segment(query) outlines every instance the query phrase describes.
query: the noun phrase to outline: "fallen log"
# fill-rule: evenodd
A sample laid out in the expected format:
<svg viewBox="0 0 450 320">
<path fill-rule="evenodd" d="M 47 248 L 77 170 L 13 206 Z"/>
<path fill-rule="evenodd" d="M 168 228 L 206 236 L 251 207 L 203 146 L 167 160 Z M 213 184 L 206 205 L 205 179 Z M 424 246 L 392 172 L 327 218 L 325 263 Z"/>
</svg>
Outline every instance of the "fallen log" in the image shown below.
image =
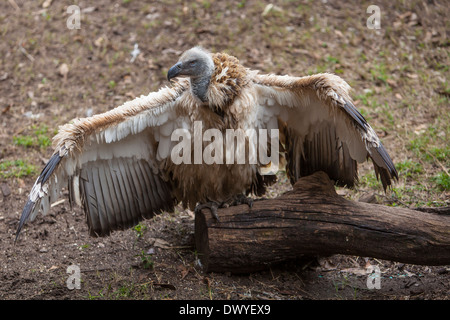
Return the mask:
<svg viewBox="0 0 450 320">
<path fill-rule="evenodd" d="M 320 255 L 343 254 L 377 258 L 406 263 L 425 265 L 450 265 L 450 210 L 440 210 L 439 214 L 396 207 L 350 201 L 336 194 L 333 184 L 325 173 L 319 172 L 301 179 L 295 185 L 292 190 L 275 199 L 255 201 L 252 208 L 245 205 L 219 209 L 218 214 L 220 221 L 215 220 L 207 208 L 196 214 L 195 223 L 195 235 L 196 247 L 201 262 L 207 272 L 222 272 L 243 273 L 257 271 L 277 263 L 298 259 L 306 255 Z"/>
</svg>

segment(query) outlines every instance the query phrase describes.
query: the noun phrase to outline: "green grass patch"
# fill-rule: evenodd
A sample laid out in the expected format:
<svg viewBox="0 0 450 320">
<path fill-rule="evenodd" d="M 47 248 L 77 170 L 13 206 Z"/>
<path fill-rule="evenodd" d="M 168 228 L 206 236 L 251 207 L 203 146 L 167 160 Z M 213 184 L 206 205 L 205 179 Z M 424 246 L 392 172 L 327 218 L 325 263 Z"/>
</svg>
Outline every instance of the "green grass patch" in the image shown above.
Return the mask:
<svg viewBox="0 0 450 320">
<path fill-rule="evenodd" d="M 432 176 L 432 181 L 435 183 L 438 188 L 444 191 L 446 191 L 450 190 L 450 177 L 447 173 L 443 172 L 441 172 L 439 173 L 433 177 Z"/>
<path fill-rule="evenodd" d="M 328 55 L 324 58 L 323 59 L 323 63 L 316 66 L 315 70 L 310 70 L 306 73 L 311 74 L 319 73 L 330 72 L 338 74 L 342 74 L 344 71 L 340 66 L 340 62 L 339 58 L 329 55 Z"/>
<path fill-rule="evenodd" d="M 137 238 L 142 238 L 144 234 L 144 233 L 147 229 L 148 228 L 144 225 L 140 223 L 138 224 L 134 227 L 133 228 L 133 229 L 136 233 Z"/>
<path fill-rule="evenodd" d="M 386 65 L 383 63 L 378 63 L 380 64 L 375 64 L 373 68 L 370 71 L 371 77 L 372 75 L 373 80 L 378 81 L 380 81 L 387 86 L 388 86 L 387 80 L 389 79 L 388 72 Z"/>
<path fill-rule="evenodd" d="M 14 177 L 18 178 L 30 175 L 34 175 L 36 172 L 36 168 L 32 165 L 23 160 L 18 159 L 20 160 L 9 160 L 0 162 L 0 176 L 3 178 L 10 178 Z"/>
<path fill-rule="evenodd" d="M 246 4 L 246 0 L 244 0 L 240 1 L 237 5 L 237 6 L 239 9 L 244 8 Z"/>
<path fill-rule="evenodd" d="M 364 187 L 375 188 L 380 188 L 381 186 L 380 182 L 376 177 L 374 172 L 369 172 L 371 173 L 366 174 L 360 178 L 360 185 Z"/>
<path fill-rule="evenodd" d="M 138 255 L 137 255 L 141 260 L 142 265 L 144 269 L 153 269 L 154 267 L 154 263 L 152 258 L 152 254 L 148 254 L 143 251 Z"/>
<path fill-rule="evenodd" d="M 446 147 L 432 147 L 430 148 L 429 153 L 437 159 L 437 160 L 445 162 L 449 162 L 450 160 L 450 147 L 448 146 L 444 146 Z"/>
<path fill-rule="evenodd" d="M 13 137 L 13 140 L 14 144 L 25 147 L 29 147 L 33 146 L 34 142 L 34 138 L 31 136 L 25 135 L 21 135 L 19 136 Z"/>
<path fill-rule="evenodd" d="M 116 86 L 117 85 L 115 81 L 113 80 L 112 80 L 108 82 L 108 86 L 110 90 L 113 90 Z"/>
<path fill-rule="evenodd" d="M 439 133 L 442 128 L 438 126 L 429 126 L 425 131 L 418 134 L 412 139 L 408 142 L 406 146 L 408 150 L 412 151 L 417 157 L 421 159 L 431 163 L 440 162 L 446 166 L 450 166 L 450 146 L 447 144 L 445 144 L 445 137 L 443 140 L 439 135 Z"/>
<path fill-rule="evenodd" d="M 410 160 L 406 160 L 401 162 L 396 163 L 396 167 L 399 172 L 399 175 L 405 177 L 413 177 L 419 174 L 423 173 L 423 168 L 421 164 Z"/>
<path fill-rule="evenodd" d="M 432 162 L 437 159 L 437 160 L 442 161 L 446 163 L 450 162 L 450 147 L 447 146 L 443 147 L 439 147 L 429 146 L 430 142 L 430 137 L 421 136 L 415 139 L 413 139 L 408 143 L 407 148 L 415 153 L 419 157 L 427 161 Z"/>
<path fill-rule="evenodd" d="M 373 106 L 373 103 L 371 97 L 373 97 L 375 93 L 374 90 L 367 90 L 363 93 L 355 96 L 355 99 L 361 101 L 365 106 L 369 107 Z"/>
<path fill-rule="evenodd" d="M 51 146 L 52 142 L 49 133 L 48 127 L 45 125 L 38 126 L 32 125 L 32 135 L 19 135 L 13 137 L 13 143 L 19 146 L 21 146 L 26 148 L 33 147 L 46 148 Z"/>
<path fill-rule="evenodd" d="M 83 250 L 88 249 L 92 246 L 89 244 L 84 244 L 78 247 L 80 248 L 78 249 Z"/>
</svg>

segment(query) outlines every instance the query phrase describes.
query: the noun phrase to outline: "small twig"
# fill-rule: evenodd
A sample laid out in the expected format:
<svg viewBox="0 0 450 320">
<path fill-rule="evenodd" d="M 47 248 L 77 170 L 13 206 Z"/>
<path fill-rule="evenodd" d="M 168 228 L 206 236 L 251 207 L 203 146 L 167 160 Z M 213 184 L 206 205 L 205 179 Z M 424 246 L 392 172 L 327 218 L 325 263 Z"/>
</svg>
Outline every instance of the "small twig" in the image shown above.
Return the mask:
<svg viewBox="0 0 450 320">
<path fill-rule="evenodd" d="M 446 174 L 450 176 L 449 172 L 441 162 L 432 154 L 427 150 L 425 150 L 426 153 L 431 156 L 438 165 L 443 169 Z"/>
<path fill-rule="evenodd" d="M 14 0 L 8 0 L 12 7 L 13 7 L 18 11 L 20 11 L 20 8 Z"/>
<path fill-rule="evenodd" d="M 60 199 L 62 200 L 59 200 L 51 204 L 51 207 L 54 207 L 65 202 L 65 199 Z"/>
<path fill-rule="evenodd" d="M 16 136 L 17 136 L 23 132 L 27 129 L 28 129 L 28 127 L 24 127 L 20 129 L 13 135 Z"/>
<path fill-rule="evenodd" d="M 21 44 L 19 45 L 19 49 L 30 61 L 34 62 L 34 60 L 35 60 L 33 56 L 29 54 Z"/>
<path fill-rule="evenodd" d="M 443 170 L 446 174 L 450 176 L 449 172 L 441 162 L 432 154 L 427 150 L 426 150 L 423 148 L 418 149 L 422 152 L 424 152 L 431 156 L 434 160 Z M 403 145 L 406 145 L 405 141 L 399 134 L 395 135 L 403 142 Z"/>
</svg>

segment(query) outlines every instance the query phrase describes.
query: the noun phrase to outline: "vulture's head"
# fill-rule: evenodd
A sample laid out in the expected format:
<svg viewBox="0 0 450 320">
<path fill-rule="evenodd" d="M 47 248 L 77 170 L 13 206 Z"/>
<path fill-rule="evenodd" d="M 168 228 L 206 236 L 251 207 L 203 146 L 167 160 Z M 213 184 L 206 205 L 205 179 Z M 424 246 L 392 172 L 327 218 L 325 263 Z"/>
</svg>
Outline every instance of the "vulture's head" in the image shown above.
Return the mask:
<svg viewBox="0 0 450 320">
<path fill-rule="evenodd" d="M 180 76 L 187 76 L 191 78 L 191 79 L 210 78 L 214 71 L 214 65 L 213 60 L 210 53 L 204 49 L 200 47 L 195 47 L 184 52 L 176 64 L 169 69 L 168 74 L 168 79 L 169 81 L 173 78 Z"/>
</svg>

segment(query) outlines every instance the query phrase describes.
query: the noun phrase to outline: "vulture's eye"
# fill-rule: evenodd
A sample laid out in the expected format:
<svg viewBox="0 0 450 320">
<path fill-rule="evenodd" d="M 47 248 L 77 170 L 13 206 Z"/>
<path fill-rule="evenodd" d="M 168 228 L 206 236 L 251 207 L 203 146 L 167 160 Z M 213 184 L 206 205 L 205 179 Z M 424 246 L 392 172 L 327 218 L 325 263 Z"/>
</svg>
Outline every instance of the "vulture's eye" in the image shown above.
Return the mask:
<svg viewBox="0 0 450 320">
<path fill-rule="evenodd" d="M 195 66 L 197 64 L 197 60 L 193 60 L 189 62 L 190 67 L 191 66 Z"/>
</svg>

